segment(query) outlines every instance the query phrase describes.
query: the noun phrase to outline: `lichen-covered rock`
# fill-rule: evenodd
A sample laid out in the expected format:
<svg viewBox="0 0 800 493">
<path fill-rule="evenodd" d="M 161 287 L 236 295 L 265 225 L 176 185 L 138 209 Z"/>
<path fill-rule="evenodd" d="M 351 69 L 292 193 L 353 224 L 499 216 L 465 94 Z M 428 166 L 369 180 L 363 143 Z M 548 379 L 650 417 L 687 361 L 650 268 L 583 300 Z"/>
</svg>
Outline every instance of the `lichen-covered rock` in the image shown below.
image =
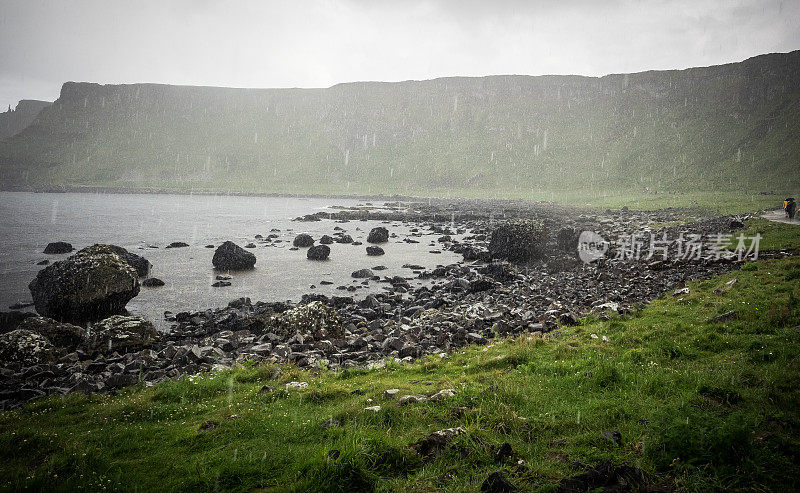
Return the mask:
<svg viewBox="0 0 800 493">
<path fill-rule="evenodd" d="M 223 270 L 246 270 L 254 268 L 256 261 L 256 256 L 252 253 L 242 248 L 230 241 L 226 241 L 217 248 L 213 257 L 212 262 L 215 268 Z"/>
<path fill-rule="evenodd" d="M 27 366 L 50 362 L 54 361 L 54 347 L 46 337 L 33 331 L 25 329 L 15 329 L 13 331 L 0 335 L 0 365 L 5 366 L 16 364 Z"/>
<path fill-rule="evenodd" d="M 372 243 L 383 243 L 388 241 L 389 235 L 388 229 L 384 227 L 374 227 L 370 232 L 367 239 L 367 242 Z"/>
<path fill-rule="evenodd" d="M 77 323 L 101 319 L 121 312 L 129 300 L 136 296 L 140 289 L 136 270 L 118 255 L 100 245 L 96 245 L 80 251 L 64 260 L 56 262 L 40 271 L 29 285 L 36 311 L 41 315 L 62 321 Z"/>
<path fill-rule="evenodd" d="M 115 315 L 89 326 L 87 332 L 86 347 L 89 351 L 110 354 L 116 351 L 121 353 L 139 350 L 150 346 L 157 340 L 158 334 L 152 323 L 140 317 Z"/>
<path fill-rule="evenodd" d="M 489 252 L 494 259 L 506 259 L 513 262 L 528 262 L 542 257 L 547 239 L 546 229 L 543 221 L 533 220 L 513 220 L 500 225 L 492 232 L 489 245 Z"/>
<path fill-rule="evenodd" d="M 50 318 L 34 316 L 27 318 L 20 323 L 18 328 L 35 332 L 43 336 L 56 347 L 66 349 L 72 351 L 84 344 L 86 333 L 86 329 L 72 324 L 59 322 Z"/>
<path fill-rule="evenodd" d="M 116 245 L 100 244 L 96 244 L 83 249 L 78 253 L 83 252 L 92 254 L 111 253 L 115 253 L 124 261 L 133 267 L 136 271 L 139 277 L 146 277 L 149 273 L 152 266 L 148 260 L 140 256 L 130 252 L 124 248 Z"/>
<path fill-rule="evenodd" d="M 275 325 L 285 332 L 298 332 L 302 334 L 311 334 L 318 339 L 332 338 L 339 339 L 344 337 L 344 330 L 341 317 L 335 309 L 319 301 L 313 302 L 290 309 L 277 316 L 274 321 Z"/>
</svg>

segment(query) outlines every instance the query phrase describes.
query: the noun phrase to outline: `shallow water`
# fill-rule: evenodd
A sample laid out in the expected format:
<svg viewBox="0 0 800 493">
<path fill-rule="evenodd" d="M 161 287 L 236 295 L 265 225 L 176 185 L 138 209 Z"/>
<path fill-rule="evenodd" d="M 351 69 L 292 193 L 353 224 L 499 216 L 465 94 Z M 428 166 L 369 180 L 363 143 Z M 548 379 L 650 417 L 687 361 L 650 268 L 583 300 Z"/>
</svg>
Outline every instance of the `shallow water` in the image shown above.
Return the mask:
<svg viewBox="0 0 800 493">
<path fill-rule="evenodd" d="M 377 221 L 356 221 L 340 224 L 330 220 L 315 222 L 293 222 L 292 218 L 323 210 L 335 211 L 331 206 L 353 206 L 362 202 L 350 199 L 294 198 L 186 195 L 0 192 L 0 277 L 0 311 L 15 303 L 31 300 L 27 285 L 43 267 L 35 264 L 45 258 L 52 262 L 69 256 L 41 254 L 48 242 L 67 241 L 77 249 L 96 243 L 116 244 L 145 257 L 154 265 L 150 275 L 164 280 L 167 285 L 159 288 L 145 288 L 126 306 L 132 313 L 142 315 L 163 327 L 163 312 L 206 309 L 225 306 L 230 300 L 245 296 L 257 301 L 299 300 L 303 293 L 318 292 L 328 295 L 354 295 L 361 298 L 370 292 L 381 291 L 386 284 L 371 282 L 369 286 L 354 293 L 335 289 L 340 285 L 361 285 L 349 275 L 355 270 L 384 264 L 389 269 L 376 274 L 412 276 L 411 270 L 402 268 L 406 262 L 430 267 L 456 262 L 460 257 L 448 251 L 430 255 L 437 237 L 424 230 L 419 244 L 402 243 L 410 228 L 399 223 L 383 224 Z M 230 240 L 242 246 L 254 240 L 256 234 L 267 236 L 272 228 L 281 229 L 276 233 L 284 241 L 276 246 L 265 246 L 257 242 L 257 248 L 250 250 L 258 257 L 254 271 L 233 273 L 232 287 L 211 288 L 217 273 L 211 263 L 214 251 L 204 246 Z M 334 235 L 334 226 L 341 227 L 363 246 L 332 243 L 330 259 L 324 262 L 308 261 L 305 249 L 289 251 L 294 235 L 307 231 L 317 240 L 324 234 Z M 368 231 L 376 225 L 383 225 L 398 236 L 382 246 L 387 255 L 368 258 L 365 250 Z M 189 243 L 189 248 L 164 249 L 174 240 Z M 331 286 L 320 286 L 321 279 L 333 281 Z M 411 285 L 422 284 L 416 280 Z"/>
</svg>

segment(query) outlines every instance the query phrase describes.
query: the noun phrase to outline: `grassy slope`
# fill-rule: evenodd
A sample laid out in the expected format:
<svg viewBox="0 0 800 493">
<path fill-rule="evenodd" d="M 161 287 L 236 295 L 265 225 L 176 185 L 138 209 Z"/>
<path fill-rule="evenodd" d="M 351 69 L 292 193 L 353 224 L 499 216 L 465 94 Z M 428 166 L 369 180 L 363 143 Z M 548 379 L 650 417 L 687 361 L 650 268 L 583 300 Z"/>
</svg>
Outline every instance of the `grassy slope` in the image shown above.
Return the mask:
<svg viewBox="0 0 800 493">
<path fill-rule="evenodd" d="M 352 83 L 321 89 L 252 90 L 144 85 L 116 86 L 66 83 L 59 100 L 40 114 L 37 122 L 19 135 L 0 143 L 0 185 L 75 185 L 141 187 L 182 190 L 192 188 L 256 192 L 392 194 L 523 197 L 580 191 L 583 198 L 602 190 L 641 191 L 646 186 L 663 190 L 790 190 L 800 186 L 798 128 L 800 101 L 800 52 L 763 56 L 723 66 L 589 78 L 576 76 L 455 78 L 395 83 Z"/>
<path fill-rule="evenodd" d="M 800 257 L 759 262 L 712 280 L 691 284 L 690 295 L 656 301 L 634 316 L 603 322 L 588 318 L 581 327 L 561 329 L 561 336 L 553 340 L 524 337 L 459 352 L 444 360 L 433 356 L 412 365 L 390 364 L 386 369 L 306 372 L 284 365 L 283 374 L 274 380 L 273 366 L 255 366 L 167 383 L 149 389 L 133 387 L 116 396 L 71 396 L 40 401 L 20 410 L 0 414 L 0 487 L 12 490 L 37 489 L 70 491 L 78 488 L 141 491 L 185 490 L 346 491 L 365 489 L 420 491 L 475 491 L 489 473 L 507 466 L 515 483 L 524 489 L 551 490 L 559 479 L 582 469 L 576 463 L 592 464 L 607 459 L 643 468 L 659 483 L 697 491 L 734 488 L 787 490 L 800 488 L 796 473 L 800 442 Z M 430 431 L 462 425 L 468 432 L 431 463 L 425 463 L 407 447 Z M 767 235 L 761 246 L 800 249 L 799 228 L 755 220 L 749 230 Z M 412 404 L 401 409 L 381 396 L 389 387 L 426 395 L 443 388 L 455 388 L 456 397 L 441 403 Z M 491 446 L 507 442 L 527 465 L 524 470 L 494 462 Z M 735 309 L 740 319 L 724 323 L 709 323 L 710 317 Z M 600 436 L 611 429 L 622 432 L 620 447 Z M 308 389 L 284 392 L 285 382 L 308 381 Z M 363 411 L 368 397 L 383 407 L 378 413 Z M 332 416 L 342 425 L 324 430 L 319 425 Z M 280 389 L 271 395 L 258 394 L 265 383 Z M 198 431 L 207 419 L 220 425 L 211 431 Z M 720 294 L 713 292 L 733 278 L 739 281 Z M 337 461 L 325 457 L 332 448 L 342 451 Z M 610 337 L 610 343 L 591 338 L 591 333 Z M 465 407 L 462 416 L 453 412 L 453 407 Z"/>
</svg>

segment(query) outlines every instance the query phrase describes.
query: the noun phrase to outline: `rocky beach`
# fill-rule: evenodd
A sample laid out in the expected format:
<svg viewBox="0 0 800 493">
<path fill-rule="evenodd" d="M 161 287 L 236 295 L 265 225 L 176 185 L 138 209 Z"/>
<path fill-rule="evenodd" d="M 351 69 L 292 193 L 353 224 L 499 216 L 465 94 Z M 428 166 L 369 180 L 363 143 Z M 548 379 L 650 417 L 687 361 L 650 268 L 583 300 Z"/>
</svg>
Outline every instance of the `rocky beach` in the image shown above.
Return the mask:
<svg viewBox="0 0 800 493">
<path fill-rule="evenodd" d="M 254 268 L 261 251 L 253 248 L 277 242 L 291 243 L 296 255 L 324 264 L 333 243 L 353 245 L 363 257 L 363 268 L 353 271 L 349 278 L 322 280 L 335 285 L 338 295 L 329 296 L 310 289 L 299 302 L 239 298 L 220 309 L 164 312 L 163 331 L 155 328 L 153 321 L 127 313 L 123 307 L 143 289 L 158 289 L 164 281 L 148 276 L 151 265 L 144 257 L 114 245 L 93 245 L 45 267 L 29 284 L 36 312 L 2 312 L 0 405 L 7 409 L 48 394 L 112 392 L 137 383 L 148 385 L 249 362 L 289 362 L 301 367 L 337 369 L 384 366 L 388 360 L 411 361 L 431 354 L 438 359 L 466 346 L 521 334 L 558 339 L 560 327 L 580 324 L 583 317 L 627 317 L 656 297 L 686 295 L 685 283 L 739 268 L 746 260 L 706 254 L 690 258 L 669 258 L 650 252 L 652 238 L 671 238 L 667 248 L 675 248 L 681 234 L 705 240 L 742 229 L 746 216 L 707 216 L 684 209 L 598 211 L 551 204 L 504 201 L 433 200 L 347 206 L 297 217 L 295 232 L 268 228 L 243 246 L 227 241 L 215 247 L 213 266 L 218 273 L 215 285 L 223 288 L 237 272 Z M 463 260 L 429 269 L 409 262 L 403 275 L 384 275 L 380 256 L 398 243 L 421 243 L 428 246 L 428 255 L 440 255 L 442 251 L 457 253 Z M 578 256 L 579 234 L 589 230 L 608 240 L 610 247 L 601 260 L 585 264 Z M 632 234 L 642 235 L 641 258 L 627 258 L 619 253 L 620 239 Z M 316 238 L 300 231 L 305 222 L 320 222 L 328 232 Z M 353 239 L 360 222 L 379 221 L 362 242 Z M 72 245 L 54 242 L 46 248 L 62 253 L 72 251 Z M 180 248 L 187 243 L 176 242 L 167 248 Z M 380 286 L 378 293 L 365 289 Z"/>
</svg>

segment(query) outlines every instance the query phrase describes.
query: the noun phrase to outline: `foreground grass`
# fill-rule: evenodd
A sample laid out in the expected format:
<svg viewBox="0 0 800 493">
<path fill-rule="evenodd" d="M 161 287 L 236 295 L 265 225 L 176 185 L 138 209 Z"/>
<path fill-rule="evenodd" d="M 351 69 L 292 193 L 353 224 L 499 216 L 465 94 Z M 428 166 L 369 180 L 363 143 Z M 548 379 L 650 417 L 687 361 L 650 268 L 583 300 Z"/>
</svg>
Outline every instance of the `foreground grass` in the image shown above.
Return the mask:
<svg viewBox="0 0 800 493">
<path fill-rule="evenodd" d="M 561 329 L 558 337 L 546 340 L 527 336 L 458 352 L 445 359 L 429 357 L 412 365 L 392 364 L 381 370 L 305 371 L 289 366 L 255 365 L 147 388 L 133 387 L 116 396 L 73 395 L 39 401 L 19 410 L 0 414 L 0 487 L 6 490 L 118 490 L 135 491 L 196 490 L 271 491 L 476 491 L 489 473 L 506 468 L 512 481 L 523 490 L 553 491 L 558 481 L 604 459 L 645 469 L 653 483 L 690 491 L 742 489 L 797 490 L 800 445 L 800 257 L 757 262 L 716 279 L 690 284 L 690 294 L 656 301 L 633 316 L 602 321 L 589 317 L 581 326 Z M 424 460 L 408 447 L 431 431 L 457 426 L 468 430 L 433 460 Z M 449 387 L 456 391 L 454 398 L 399 407 L 382 395 L 389 388 L 400 388 L 402 394 L 428 394 Z M 494 447 L 507 441 L 525 467 L 494 461 Z M 712 317 L 734 310 L 736 319 L 714 324 Z M 779 231 L 797 245 L 797 231 L 778 226 Z M 306 389 L 285 390 L 286 382 L 307 381 Z M 620 445 L 604 438 L 603 432 L 620 431 Z M 341 424 L 325 429 L 320 425 L 331 417 Z M 277 387 L 275 393 L 259 393 L 265 383 Z M 363 410 L 368 405 L 381 405 L 377 413 Z M 751 221 L 750 228 L 772 227 Z M 328 454 L 332 449 L 341 452 L 335 460 Z M 211 419 L 216 427 L 203 427 Z"/>
</svg>

